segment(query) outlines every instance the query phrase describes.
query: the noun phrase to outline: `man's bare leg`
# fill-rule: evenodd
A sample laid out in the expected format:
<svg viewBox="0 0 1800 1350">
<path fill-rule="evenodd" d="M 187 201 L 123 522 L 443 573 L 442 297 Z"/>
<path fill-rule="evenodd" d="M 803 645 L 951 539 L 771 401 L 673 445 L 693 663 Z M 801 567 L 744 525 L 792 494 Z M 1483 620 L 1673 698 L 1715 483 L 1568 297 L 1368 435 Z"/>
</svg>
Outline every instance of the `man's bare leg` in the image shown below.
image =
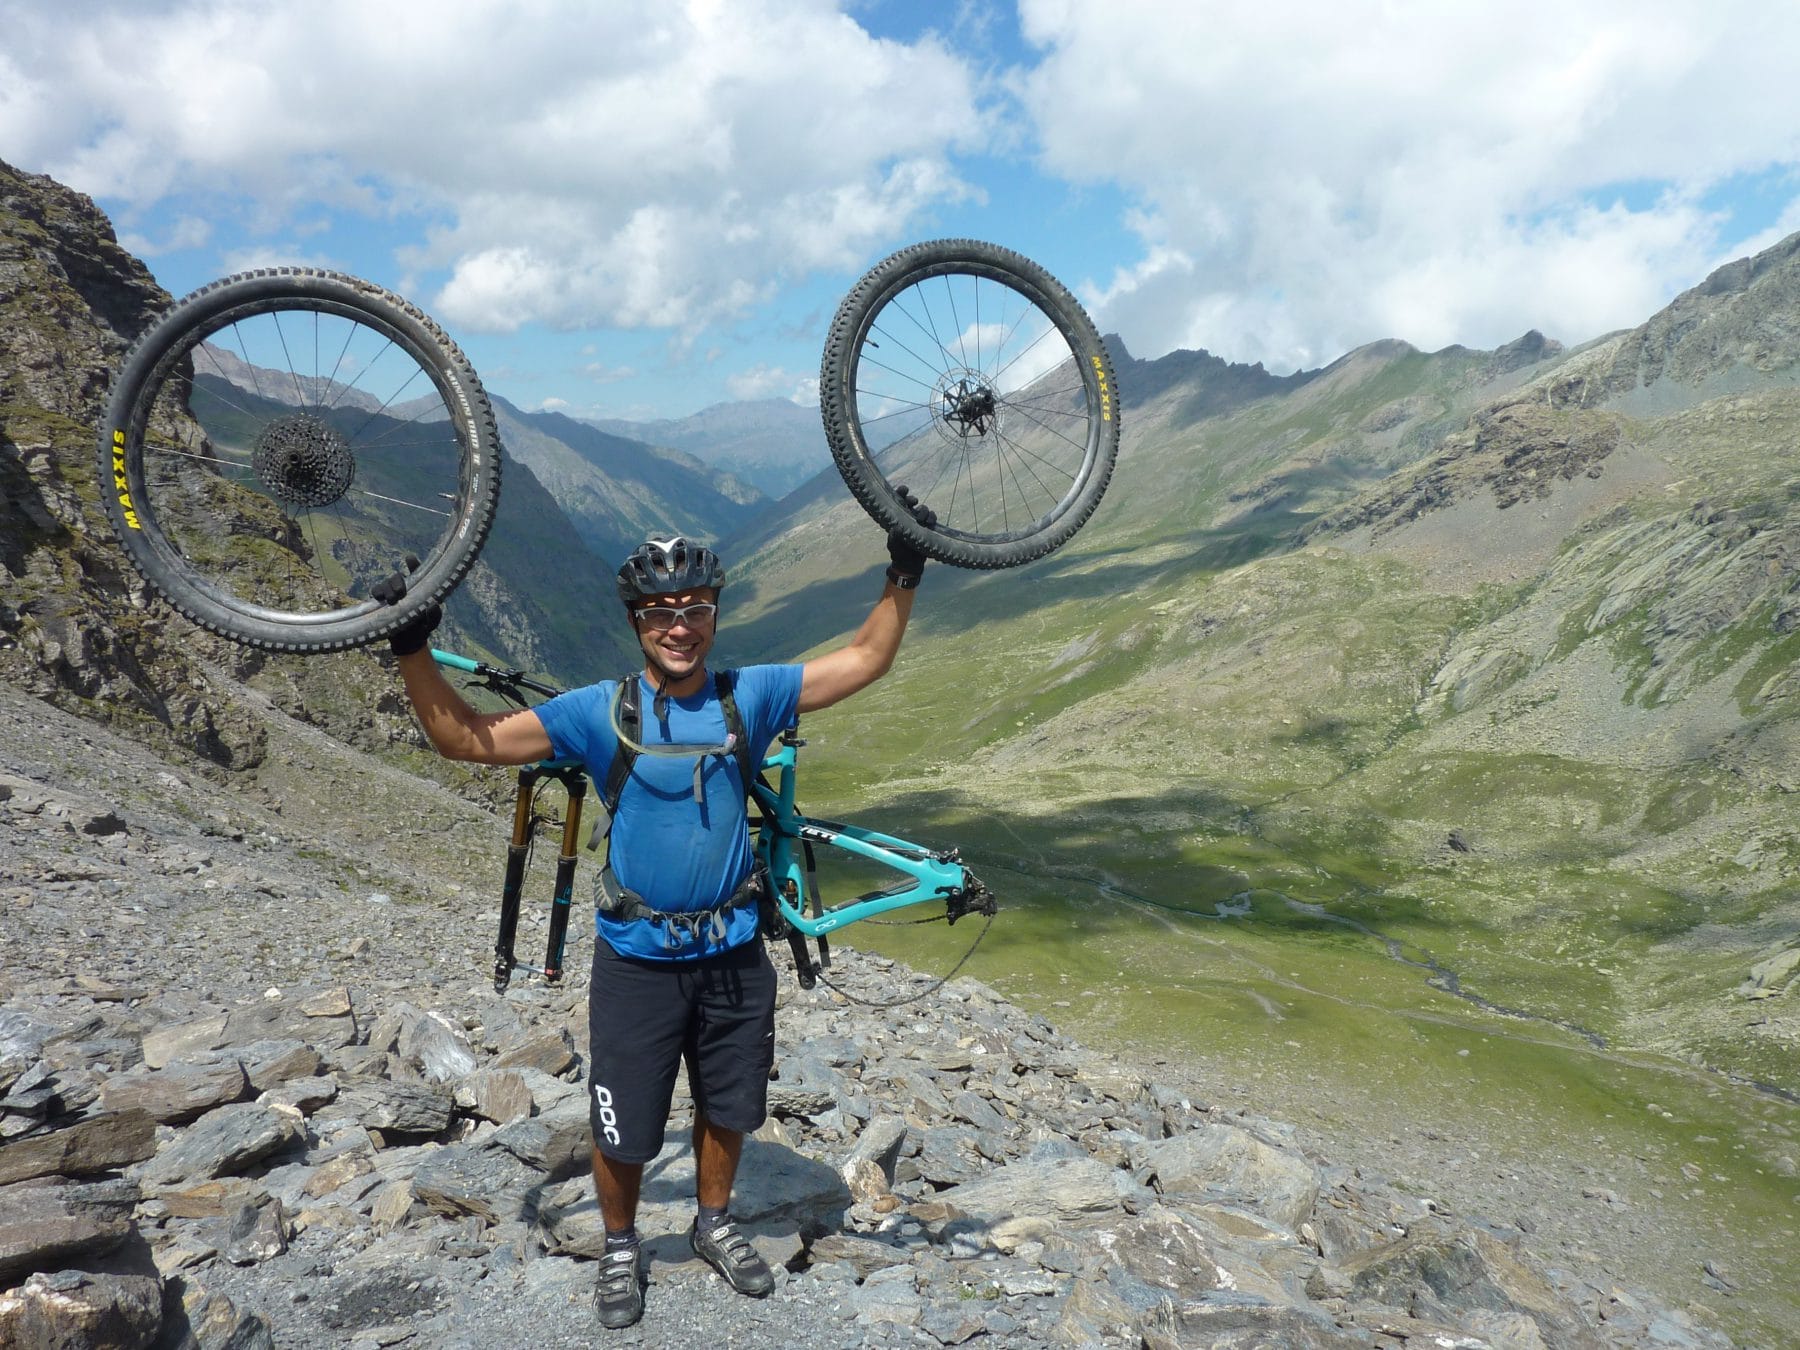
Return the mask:
<svg viewBox="0 0 1800 1350">
<path fill-rule="evenodd" d="M 643 1310 L 643 1268 L 641 1250 L 635 1230 L 635 1217 L 644 1165 L 622 1163 L 593 1148 L 592 1165 L 596 1191 L 608 1235 L 596 1293 L 596 1310 L 603 1326 L 620 1329 L 639 1321 Z"/>
<path fill-rule="evenodd" d="M 697 1199 L 700 1206 L 709 1210 L 723 1211 L 727 1209 L 743 1145 L 743 1134 L 713 1125 L 703 1114 L 696 1111 L 693 1133 L 693 1147 L 696 1161 Z"/>
<path fill-rule="evenodd" d="M 743 1133 L 718 1127 L 697 1111 L 692 1139 L 696 1161 L 696 1191 L 699 1210 L 691 1240 L 695 1251 L 739 1292 L 759 1297 L 767 1295 L 774 1287 L 773 1274 L 750 1242 L 726 1214 L 743 1145 Z"/>
<path fill-rule="evenodd" d="M 597 1147 L 592 1150 L 592 1166 L 597 1196 L 606 1228 L 611 1232 L 622 1232 L 634 1227 L 644 1164 L 628 1164 L 607 1157 Z"/>
</svg>

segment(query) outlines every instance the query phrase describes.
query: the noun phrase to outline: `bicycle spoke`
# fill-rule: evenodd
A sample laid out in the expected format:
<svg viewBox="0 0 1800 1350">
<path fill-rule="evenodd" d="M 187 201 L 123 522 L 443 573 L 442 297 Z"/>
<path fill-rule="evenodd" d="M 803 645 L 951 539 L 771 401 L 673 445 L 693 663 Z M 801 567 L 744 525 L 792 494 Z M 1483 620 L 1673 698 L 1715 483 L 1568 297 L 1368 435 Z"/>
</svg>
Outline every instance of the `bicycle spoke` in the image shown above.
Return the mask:
<svg viewBox="0 0 1800 1350">
<path fill-rule="evenodd" d="M 155 397 L 156 419 L 175 433 L 144 437 L 145 492 L 168 545 L 212 594 L 258 608 L 340 606 L 394 568 L 402 554 L 429 555 L 448 537 L 459 499 L 458 432 L 441 397 L 419 399 L 416 408 L 399 408 L 429 373 L 390 336 L 351 318 L 304 308 L 229 319 L 213 335 L 200 334 L 187 345 L 193 374 L 172 373 Z M 290 546 L 299 550 L 284 564 L 273 516 L 262 535 L 221 534 L 210 524 L 236 492 L 249 493 L 288 520 Z"/>
<path fill-rule="evenodd" d="M 933 321 L 929 324 L 921 323 L 915 314 L 902 303 L 899 296 L 889 303 L 895 311 L 912 322 L 942 355 L 942 363 L 948 365 L 966 365 L 946 346 Z M 930 307 L 921 290 L 915 299 L 924 310 L 928 319 L 933 316 Z M 909 349 L 909 354 L 930 370 L 937 364 L 918 356 Z"/>
<path fill-rule="evenodd" d="M 167 455 L 225 467 L 248 468 L 248 456 L 241 461 L 221 459 L 218 447 L 213 447 L 212 453 L 203 453 L 199 451 L 146 441 L 144 447 L 145 451 L 157 455 Z"/>
<path fill-rule="evenodd" d="M 926 380 L 881 361 L 875 360 L 865 355 L 862 362 L 863 366 L 871 366 L 887 371 L 902 380 L 908 381 L 928 390 L 934 390 L 936 386 L 935 380 Z M 896 342 L 904 350 L 904 344 Z"/>
<path fill-rule="evenodd" d="M 402 506 L 415 510 L 425 512 L 448 519 L 452 517 L 452 512 L 436 508 L 394 497 L 372 492 L 358 492 L 358 496 Z"/>
<path fill-rule="evenodd" d="M 896 416 L 929 410 L 930 404 L 919 402 L 912 402 L 896 407 L 891 411 L 862 419 L 865 425 L 877 423 Z M 864 395 L 874 398 L 883 397 L 875 391 L 858 388 L 858 392 L 860 397 Z M 889 402 L 893 400 L 883 399 Z"/>
<path fill-rule="evenodd" d="M 994 379 L 997 385 L 1001 376 L 1005 374 L 1018 364 L 1025 356 L 1030 354 L 1044 339 L 1052 334 L 1056 330 L 1047 328 L 1034 339 L 1004 366 L 994 372 Z M 1063 357 L 1047 369 L 1054 369 L 1055 365 L 1059 365 L 1068 357 Z"/>
<path fill-rule="evenodd" d="M 355 579 L 371 569 L 371 565 L 363 557 L 357 519 L 343 500 L 331 508 L 337 524 L 338 536 L 342 541 L 347 560 L 341 564 L 344 576 L 340 584 L 346 594 L 356 594 Z M 330 554 L 331 561 L 336 562 L 336 554 Z"/>
<path fill-rule="evenodd" d="M 1085 443 L 1075 439 L 1059 428 L 1053 427 L 1039 419 L 1028 411 L 1021 410 L 1026 420 L 1041 428 L 1050 435 L 1062 441 L 1077 450 L 1085 452 Z"/>
<path fill-rule="evenodd" d="M 968 362 L 964 334 L 958 313 L 954 291 L 951 285 L 950 274 L 945 274 L 940 278 L 951 309 L 952 329 L 955 333 L 958 344 L 960 363 L 967 368 Z"/>
<path fill-rule="evenodd" d="M 824 366 L 833 390 L 823 401 L 835 462 L 864 507 L 890 526 L 898 485 L 908 484 L 937 516 L 920 545 L 928 555 L 970 567 L 1012 566 L 1059 546 L 1090 516 L 1107 481 L 1117 449 L 1117 422 L 1101 399 L 1113 380 L 1098 333 L 1067 291 L 1028 259 L 976 241 L 946 240 L 909 247 L 881 262 L 846 297 L 833 324 Z M 847 437 L 836 430 L 848 417 L 855 431 Z"/>
<path fill-rule="evenodd" d="M 281 348 L 286 370 L 294 387 L 297 406 L 306 407 L 306 396 L 298 374 L 294 369 L 294 364 L 288 349 L 286 334 L 281 324 L 279 315 L 271 315 L 277 340 Z"/>
<path fill-rule="evenodd" d="M 1076 479 L 1076 475 L 1050 463 L 1002 435 L 999 439 L 1002 462 L 1006 459 L 1005 451 L 1010 446 L 1014 465 L 1013 474 L 1016 483 L 1020 469 L 1034 481 L 1049 503 L 1053 504 L 1061 498 L 1063 490 L 1054 489 L 1044 482 L 1033 466 L 1034 460 L 1047 469 L 1062 474 L 1073 483 Z M 1020 498 L 1024 500 L 1026 495 L 1021 484 Z"/>
</svg>

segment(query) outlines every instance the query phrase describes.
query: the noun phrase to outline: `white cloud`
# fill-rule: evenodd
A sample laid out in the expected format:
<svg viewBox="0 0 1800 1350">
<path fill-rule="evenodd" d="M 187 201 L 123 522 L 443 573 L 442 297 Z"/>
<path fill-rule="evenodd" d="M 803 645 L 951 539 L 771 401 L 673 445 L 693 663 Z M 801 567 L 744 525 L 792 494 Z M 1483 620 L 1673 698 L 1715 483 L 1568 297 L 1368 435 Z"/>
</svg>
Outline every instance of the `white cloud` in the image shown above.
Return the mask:
<svg viewBox="0 0 1800 1350">
<path fill-rule="evenodd" d="M 729 376 L 726 383 L 732 399 L 748 401 L 769 398 L 783 398 L 802 406 L 816 406 L 818 402 L 818 377 L 816 373 L 796 372 L 776 366 L 758 365 Z"/>
<path fill-rule="evenodd" d="M 59 5 L 0 2 L 0 156 L 102 197 L 132 247 L 152 255 L 205 245 L 231 268 L 264 261 L 366 264 L 361 224 L 396 256 L 391 283 L 459 331 L 660 327 L 671 373 L 698 364 L 730 319 L 754 313 L 823 271 L 852 275 L 919 225 L 1041 240 L 1060 225 L 1006 213 L 1055 199 L 1012 162 L 1025 156 L 1093 202 L 1123 192 L 1135 257 L 1092 257 L 1084 282 L 1099 321 L 1143 355 L 1193 345 L 1281 370 L 1320 364 L 1374 337 L 1491 346 L 1535 325 L 1569 342 L 1639 320 L 1718 263 L 1800 228 L 1800 176 L 1788 181 L 1755 223 L 1733 222 L 1718 204 L 1730 182 L 1800 166 L 1800 7 L 1755 0 L 1468 0 L 1339 0 L 1339 4 L 1173 5 L 1163 0 L 1018 0 L 1027 63 L 1002 69 L 1006 11 L 971 0 L 942 7 L 947 36 L 878 40 L 855 22 L 868 0 L 390 0 L 104 0 Z M 758 396 L 806 397 L 798 356 L 762 347 L 771 368 L 738 376 Z"/>
<path fill-rule="evenodd" d="M 120 235 L 120 244 L 139 257 L 153 258 L 169 252 L 200 247 L 210 242 L 213 236 L 213 223 L 205 218 L 189 214 L 180 216 L 169 225 L 160 236 L 152 236 L 136 232 L 125 232 Z"/>
<path fill-rule="evenodd" d="M 1171 6 L 1156 0 L 1116 0 L 1103 8 L 1060 0 L 1021 0 L 1021 26 L 1043 57 L 1022 85 L 1048 170 L 1079 182 L 1119 182 L 1136 198 L 1143 258 L 1099 282 L 1098 317 L 1142 351 L 1192 345 L 1282 369 L 1323 363 L 1363 340 L 1399 335 L 1427 348 L 1456 341 L 1489 346 L 1537 325 L 1571 341 L 1638 321 L 1718 261 L 1726 222 L 1701 199 L 1729 179 L 1800 161 L 1800 9 L 1742 0 L 1601 0 L 1573 7 L 1555 0 L 1447 5 L 1428 0 L 1351 0 L 1333 5 Z"/>
<path fill-rule="evenodd" d="M 472 0 L 170 0 L 8 8 L 6 54 L 0 56 L 0 145 L 20 161 L 141 213 L 173 194 L 249 195 L 267 232 L 292 231 L 295 211 L 421 215 L 435 227 L 401 258 L 410 269 L 449 277 L 430 304 L 441 319 L 472 329 L 656 325 L 690 329 L 743 310 L 791 278 L 822 267 L 850 268 L 930 205 L 965 194 L 950 157 L 986 134 L 972 74 L 935 36 L 908 44 L 874 39 L 826 0 L 542 0 L 503 7 Z"/>
<path fill-rule="evenodd" d="M 593 383 L 604 384 L 616 383 L 635 379 L 639 376 L 637 369 L 629 365 L 615 365 L 604 361 L 597 360 L 587 362 L 580 367 L 578 373 Z"/>
</svg>

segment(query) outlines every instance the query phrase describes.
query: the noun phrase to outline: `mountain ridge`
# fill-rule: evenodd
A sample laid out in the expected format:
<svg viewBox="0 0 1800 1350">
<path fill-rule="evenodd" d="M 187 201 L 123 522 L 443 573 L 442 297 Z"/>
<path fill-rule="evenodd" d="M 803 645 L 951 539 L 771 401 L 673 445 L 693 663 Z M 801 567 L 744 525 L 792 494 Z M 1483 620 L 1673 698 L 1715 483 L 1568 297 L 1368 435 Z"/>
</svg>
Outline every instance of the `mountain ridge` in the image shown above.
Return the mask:
<svg viewBox="0 0 1800 1350">
<path fill-rule="evenodd" d="M 642 421 L 584 418 L 578 420 L 601 431 L 690 453 L 713 467 L 730 469 L 772 499 L 782 498 L 826 467 L 830 460 L 816 404 L 806 408 L 788 399 L 769 398 L 712 405 L 686 417 Z"/>
</svg>

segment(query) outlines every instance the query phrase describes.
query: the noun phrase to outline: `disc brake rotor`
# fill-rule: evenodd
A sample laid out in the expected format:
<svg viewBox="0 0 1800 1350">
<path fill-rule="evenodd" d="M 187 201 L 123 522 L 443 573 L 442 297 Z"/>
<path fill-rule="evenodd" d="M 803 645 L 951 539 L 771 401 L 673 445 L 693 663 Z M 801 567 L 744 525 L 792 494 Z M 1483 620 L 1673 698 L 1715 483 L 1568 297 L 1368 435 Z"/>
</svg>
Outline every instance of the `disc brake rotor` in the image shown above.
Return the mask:
<svg viewBox="0 0 1800 1350">
<path fill-rule="evenodd" d="M 989 436 L 1000 428 L 1000 406 L 992 386 L 976 372 L 966 369 L 957 369 L 944 373 L 938 380 L 933 400 L 934 422 L 943 438 L 953 444 Z"/>
</svg>

